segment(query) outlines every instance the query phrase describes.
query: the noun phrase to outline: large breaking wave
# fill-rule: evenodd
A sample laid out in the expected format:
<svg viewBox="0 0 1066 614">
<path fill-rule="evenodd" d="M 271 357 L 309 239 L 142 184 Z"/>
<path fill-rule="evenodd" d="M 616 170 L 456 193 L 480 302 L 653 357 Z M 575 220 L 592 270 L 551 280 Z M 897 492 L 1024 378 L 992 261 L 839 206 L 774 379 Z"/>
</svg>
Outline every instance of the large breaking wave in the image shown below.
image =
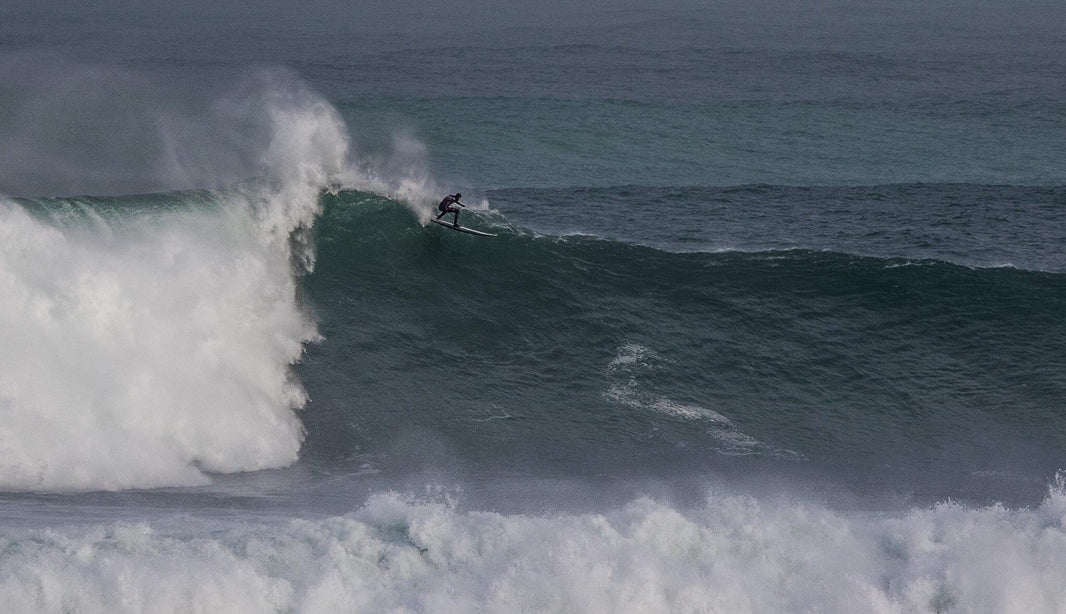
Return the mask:
<svg viewBox="0 0 1066 614">
<path fill-rule="evenodd" d="M 185 92 L 182 105 L 167 98 L 177 89 L 113 68 L 37 59 L 44 78 L 17 73 L 30 97 L 15 115 L 5 149 L 28 143 L 23 161 L 33 159 L 35 174 L 25 175 L 22 168 L 2 168 L 6 189 L 64 190 L 151 189 L 154 195 L 113 198 L 0 198 L 0 488 L 40 490 L 107 489 L 201 484 L 210 472 L 233 472 L 285 466 L 295 461 L 305 433 L 296 413 L 306 402 L 306 393 L 290 371 L 307 341 L 318 336 L 313 319 L 298 299 L 297 278 L 314 267 L 314 250 L 308 231 L 319 213 L 321 192 L 329 186 L 354 185 L 396 195 L 418 210 L 426 209 L 426 176 L 410 172 L 395 181 L 352 153 L 347 127 L 334 108 L 285 70 L 263 70 L 242 78 L 232 87 L 205 88 L 197 97 Z M 80 130 L 60 123 L 68 113 L 98 113 Z M 131 150 L 112 157 L 116 137 Z M 106 103 L 99 90 L 121 85 Z M 12 73 L 11 58 L 4 58 L 0 70 Z M 195 186 L 211 190 L 167 192 Z"/>
</svg>

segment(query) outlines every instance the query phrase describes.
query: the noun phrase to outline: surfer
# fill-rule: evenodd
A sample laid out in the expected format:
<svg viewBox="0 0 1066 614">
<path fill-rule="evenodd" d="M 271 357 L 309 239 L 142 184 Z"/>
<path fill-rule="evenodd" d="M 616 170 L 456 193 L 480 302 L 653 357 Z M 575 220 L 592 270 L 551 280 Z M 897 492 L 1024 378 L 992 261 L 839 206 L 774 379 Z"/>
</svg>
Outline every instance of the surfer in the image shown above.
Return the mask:
<svg viewBox="0 0 1066 614">
<path fill-rule="evenodd" d="M 458 192 L 453 195 L 446 195 L 441 201 L 438 206 L 440 213 L 437 217 L 438 221 L 443 216 L 450 212 L 454 213 L 453 223 L 453 227 L 458 228 L 458 215 L 461 209 L 466 207 L 460 201 L 462 195 Z"/>
</svg>

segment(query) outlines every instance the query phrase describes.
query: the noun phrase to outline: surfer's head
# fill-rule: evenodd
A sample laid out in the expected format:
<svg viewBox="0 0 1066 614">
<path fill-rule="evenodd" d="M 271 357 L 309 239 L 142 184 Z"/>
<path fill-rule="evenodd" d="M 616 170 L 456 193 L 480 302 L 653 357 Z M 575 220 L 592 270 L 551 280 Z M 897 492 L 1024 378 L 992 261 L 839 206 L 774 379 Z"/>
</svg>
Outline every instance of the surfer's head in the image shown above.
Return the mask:
<svg viewBox="0 0 1066 614">
<path fill-rule="evenodd" d="M 457 200 L 461 199 L 462 196 L 461 193 L 456 192 L 458 193 L 455 193 L 454 198 Z"/>
</svg>

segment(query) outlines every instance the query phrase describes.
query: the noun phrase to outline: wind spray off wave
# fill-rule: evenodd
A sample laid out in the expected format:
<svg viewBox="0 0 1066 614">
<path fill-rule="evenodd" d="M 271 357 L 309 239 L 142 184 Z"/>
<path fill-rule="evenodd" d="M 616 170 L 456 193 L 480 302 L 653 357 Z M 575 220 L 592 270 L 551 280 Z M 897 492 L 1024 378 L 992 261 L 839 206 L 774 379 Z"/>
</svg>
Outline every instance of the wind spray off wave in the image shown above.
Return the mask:
<svg viewBox="0 0 1066 614">
<path fill-rule="evenodd" d="M 261 178 L 209 192 L 177 192 L 141 198 L 0 200 L 0 423 L 0 489 L 85 490 L 201 484 L 209 480 L 205 472 L 233 472 L 285 466 L 295 461 L 305 433 L 295 412 L 306 403 L 306 394 L 289 369 L 301 356 L 304 343 L 317 337 L 315 325 L 297 301 L 296 277 L 314 265 L 313 248 L 303 231 L 314 223 L 323 186 L 352 179 L 345 125 L 331 105 L 292 80 L 267 75 L 245 92 L 256 133 L 270 134 L 262 151 L 242 157 L 258 160 L 264 170 Z"/>
</svg>

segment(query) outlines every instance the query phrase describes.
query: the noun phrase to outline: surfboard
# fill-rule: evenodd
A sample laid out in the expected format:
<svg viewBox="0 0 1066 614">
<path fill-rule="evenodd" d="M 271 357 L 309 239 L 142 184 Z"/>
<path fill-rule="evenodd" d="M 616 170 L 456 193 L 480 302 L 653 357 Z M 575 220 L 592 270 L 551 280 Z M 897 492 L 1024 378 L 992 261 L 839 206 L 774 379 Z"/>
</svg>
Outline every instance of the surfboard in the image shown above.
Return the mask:
<svg viewBox="0 0 1066 614">
<path fill-rule="evenodd" d="M 498 235 L 476 230 L 461 226 L 454 226 L 450 223 L 435 219 L 432 219 L 431 221 L 452 230 L 480 236 L 490 237 L 494 237 Z"/>
</svg>

